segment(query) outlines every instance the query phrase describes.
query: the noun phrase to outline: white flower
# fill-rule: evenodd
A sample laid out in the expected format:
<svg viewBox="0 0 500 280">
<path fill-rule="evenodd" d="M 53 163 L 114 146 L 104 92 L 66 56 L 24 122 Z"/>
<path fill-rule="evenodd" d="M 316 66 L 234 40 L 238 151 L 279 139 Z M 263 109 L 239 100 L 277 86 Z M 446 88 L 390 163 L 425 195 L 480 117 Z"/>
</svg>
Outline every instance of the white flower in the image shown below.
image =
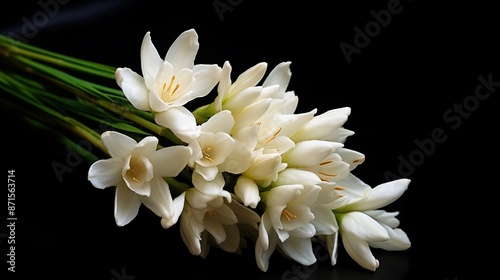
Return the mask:
<svg viewBox="0 0 500 280">
<path fill-rule="evenodd" d="M 180 218 L 181 234 L 183 240 L 192 254 L 206 257 L 208 253 L 210 245 L 215 245 L 228 252 L 236 252 L 240 250 L 241 233 L 240 235 L 239 225 L 248 225 L 256 231 L 258 222 L 260 218 L 255 212 L 243 206 L 237 201 L 232 199 L 232 195 L 226 191 L 221 192 L 220 195 L 207 195 L 194 188 L 190 188 L 185 192 L 186 202 L 183 213 Z M 209 243 L 213 240 L 213 244 Z"/>
<path fill-rule="evenodd" d="M 143 76 L 126 67 L 118 68 L 115 74 L 117 83 L 122 89 L 125 95 L 136 109 L 154 112 L 157 123 L 173 130 L 179 129 L 188 130 L 185 126 L 192 123 L 191 119 L 194 119 L 190 111 L 183 106 L 193 99 L 205 96 L 213 89 L 219 80 L 221 69 L 218 65 L 193 64 L 199 48 L 198 36 L 194 29 L 190 29 L 180 34 L 170 47 L 164 59 L 160 57 L 151 40 L 150 31 L 145 34 L 141 48 L 141 67 Z"/>
<path fill-rule="evenodd" d="M 115 208 L 115 217 L 117 225 L 122 226 L 127 224 L 136 217 L 142 203 L 156 214 L 162 218 L 162 225 L 167 225 L 169 219 L 174 219 L 179 213 L 179 209 L 174 206 L 169 186 L 163 177 L 176 177 L 188 162 L 191 151 L 185 146 L 173 146 L 157 150 L 158 138 L 151 136 L 145 137 L 138 143 L 128 136 L 114 131 L 107 131 L 102 134 L 101 139 L 112 158 L 98 160 L 92 164 L 88 172 L 88 180 L 97 188 L 102 189 L 116 185 Z"/>
<path fill-rule="evenodd" d="M 229 134 L 234 123 L 230 110 L 224 110 L 214 115 L 206 122 L 200 125 L 199 130 L 199 135 L 194 140 L 190 142 L 188 147 L 192 150 L 192 155 L 188 165 L 193 168 L 192 181 L 194 186 L 204 193 L 215 195 L 221 191 L 225 183 L 222 172 L 226 172 L 238 174 L 246 170 L 253 163 L 252 154 L 252 150 L 243 143 L 234 138 Z"/>
<path fill-rule="evenodd" d="M 351 199 L 348 203 L 333 210 L 336 216 L 340 226 L 340 234 L 345 248 L 349 255 L 361 266 L 369 270 L 375 271 L 379 267 L 379 262 L 373 255 L 370 249 L 372 247 L 394 250 L 404 250 L 410 247 L 410 242 L 406 234 L 402 230 L 398 228 L 399 222 L 395 217 L 398 212 L 389 213 L 379 209 L 391 203 L 400 197 L 406 190 L 410 181 L 409 179 L 400 179 L 378 185 L 373 189 L 352 175 L 337 183 L 343 189 L 338 192 L 351 195 Z M 336 255 L 336 251 L 331 251 L 332 258 Z M 336 250 L 336 247 L 331 249 Z"/>
<path fill-rule="evenodd" d="M 217 90 L 218 94 L 214 101 L 214 108 L 217 113 L 223 110 L 230 110 L 236 116 L 242 109 L 258 100 L 263 87 L 257 85 L 264 75 L 268 64 L 263 62 L 255 65 L 239 75 L 233 84 L 231 80 L 231 74 L 232 68 L 229 62 L 226 60 L 222 68 L 221 78 Z"/>
<path fill-rule="evenodd" d="M 322 140 L 343 143 L 348 136 L 355 134 L 352 131 L 346 130 L 342 127 L 347 120 L 351 110 L 348 106 L 343 108 L 333 109 L 319 115 L 314 116 L 314 118 L 303 127 L 290 137 L 294 142 L 298 142 L 306 140 Z"/>
<path fill-rule="evenodd" d="M 263 194 L 266 207 L 259 226 L 259 234 L 255 249 L 256 259 L 258 267 L 263 271 L 267 271 L 269 264 L 269 260 L 277 245 L 288 256 L 303 265 L 311 265 L 317 261 L 312 248 L 312 238 L 316 233 L 314 225 L 312 223 L 315 217 L 311 209 L 315 204 L 320 191 L 320 187 L 315 185 L 296 185 L 283 185 L 274 187 L 269 191 Z"/>
<path fill-rule="evenodd" d="M 314 173 L 324 181 L 333 181 L 339 178 L 345 177 L 349 172 L 350 165 L 348 163 L 344 162 L 340 155 L 336 152 L 339 148 L 344 147 L 342 143 L 318 140 L 306 140 L 298 143 L 293 148 L 283 155 L 283 162 L 287 163 L 289 168 L 297 168 L 310 171 Z"/>
<path fill-rule="evenodd" d="M 261 94 L 261 98 L 271 98 L 272 102 L 267 113 L 290 114 L 294 113 L 298 105 L 298 98 L 293 91 L 287 91 L 287 89 L 291 76 L 290 66 L 291 62 L 288 61 L 280 63 L 274 68 L 270 72 L 263 83 L 263 89 Z"/>
</svg>

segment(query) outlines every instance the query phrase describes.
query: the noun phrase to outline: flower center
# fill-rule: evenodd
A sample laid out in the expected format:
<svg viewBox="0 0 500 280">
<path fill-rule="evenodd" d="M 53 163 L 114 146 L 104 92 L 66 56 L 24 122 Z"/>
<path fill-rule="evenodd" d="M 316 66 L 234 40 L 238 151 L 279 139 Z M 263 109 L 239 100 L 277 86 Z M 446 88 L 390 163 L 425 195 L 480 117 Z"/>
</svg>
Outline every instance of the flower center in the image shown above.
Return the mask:
<svg viewBox="0 0 500 280">
<path fill-rule="evenodd" d="M 289 210 L 285 209 L 282 212 L 282 216 L 283 214 L 290 223 L 291 219 L 297 219 L 297 216 L 291 213 Z"/>
<path fill-rule="evenodd" d="M 129 169 L 127 172 L 127 174 L 131 177 L 134 182 L 140 183 L 140 181 L 135 177 L 137 173 L 134 169 Z"/>
<path fill-rule="evenodd" d="M 204 149 L 203 153 L 203 157 L 209 161 L 213 163 L 214 163 L 214 160 L 211 158 L 210 153 L 212 149 L 211 147 L 208 147 Z"/>
<path fill-rule="evenodd" d="M 174 74 L 171 78 L 170 82 L 167 87 L 167 83 L 164 83 L 162 89 L 162 98 L 165 102 L 166 101 L 170 100 L 178 89 L 180 85 L 177 83 L 176 85 L 175 82 L 176 77 Z"/>
</svg>

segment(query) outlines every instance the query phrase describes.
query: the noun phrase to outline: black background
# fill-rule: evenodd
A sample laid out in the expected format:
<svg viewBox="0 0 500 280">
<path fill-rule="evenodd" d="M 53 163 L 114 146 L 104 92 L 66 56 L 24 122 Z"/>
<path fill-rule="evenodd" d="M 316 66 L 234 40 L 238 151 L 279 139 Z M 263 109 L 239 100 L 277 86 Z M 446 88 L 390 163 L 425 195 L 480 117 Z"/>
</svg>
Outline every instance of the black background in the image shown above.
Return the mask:
<svg viewBox="0 0 500 280">
<path fill-rule="evenodd" d="M 371 11 L 379 12 L 395 1 L 346 1 L 326 3 L 317 1 L 168 1 L 164 4 L 151 1 L 60 1 L 57 11 L 45 22 L 35 16 L 44 11 L 41 4 L 54 1 L 13 1 L 10 8 L 1 7 L 1 34 L 20 36 L 32 44 L 61 53 L 118 67 L 129 67 L 140 72 L 140 45 L 145 32 L 151 31 L 152 41 L 162 56 L 180 33 L 194 27 L 199 35 L 200 49 L 195 62 L 223 64 L 227 59 L 233 66 L 233 76 L 260 62 L 267 62 L 270 69 L 282 61 L 291 61 L 292 78 L 289 86 L 299 97 L 299 111 L 304 112 L 317 108 L 319 112 L 346 106 L 353 110 L 345 126 L 356 133 L 346 141 L 346 147 L 364 153 L 367 160 L 354 171 L 356 175 L 372 186 L 385 182 L 389 173 L 412 179 L 407 192 L 386 209 L 399 212 L 400 226 L 410 237 L 412 248 L 402 252 L 373 251 L 381 265 L 376 272 L 365 271 L 341 249 L 338 265 L 331 267 L 321 248 L 318 252 L 318 263 L 310 267 L 303 267 L 277 254 L 271 258 L 269 272 L 263 273 L 256 267 L 252 243 L 240 256 L 212 249 L 206 260 L 191 255 L 179 236 L 179 227 L 162 230 L 158 218 L 144 210 L 126 227 L 116 227 L 113 216 L 114 190 L 96 190 L 86 179 L 89 162 L 73 163 L 72 172 L 65 173 L 61 182 L 52 169 L 53 162 L 69 163 L 71 153 L 65 147 L 21 121 L 16 115 L 2 109 L 3 143 L 2 167 L 16 171 L 16 273 L 8 273 L 6 227 L 2 227 L 1 252 L 2 268 L 11 280 L 16 276 L 31 275 L 35 278 L 94 279 L 430 279 L 483 279 L 492 277 L 498 258 L 496 175 L 498 164 L 498 88 L 480 101 L 475 94 L 479 76 L 500 82 L 498 11 L 490 4 L 400 0 L 400 13 L 392 14 L 389 24 L 373 32 L 369 43 L 351 56 L 349 64 L 339 45 L 343 43 L 355 46 L 355 27 L 363 29 L 374 21 Z M 453 113 L 446 118 L 445 114 L 459 105 L 465 106 L 466 114 Z M 431 140 L 435 129 L 444 131 L 445 141 Z M 432 145 L 432 151 L 424 153 L 418 141 Z M 227 5 L 227 10 L 217 10 L 213 4 Z"/>
</svg>

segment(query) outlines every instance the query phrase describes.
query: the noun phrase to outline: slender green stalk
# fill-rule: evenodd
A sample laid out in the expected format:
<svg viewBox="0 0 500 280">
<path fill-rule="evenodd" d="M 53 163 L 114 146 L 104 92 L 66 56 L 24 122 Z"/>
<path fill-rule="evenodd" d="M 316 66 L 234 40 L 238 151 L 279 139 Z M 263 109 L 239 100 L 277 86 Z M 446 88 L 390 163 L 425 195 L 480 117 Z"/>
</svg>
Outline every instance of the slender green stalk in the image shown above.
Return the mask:
<svg viewBox="0 0 500 280">
<path fill-rule="evenodd" d="M 116 68 L 102 64 L 80 59 L 50 51 L 34 46 L 15 40 L 4 35 L 0 35 L 0 48 L 3 49 L 3 55 L 7 57 L 12 56 L 20 56 L 30 58 L 57 66 L 77 71 L 111 79 L 114 79 L 114 75 Z"/>
</svg>

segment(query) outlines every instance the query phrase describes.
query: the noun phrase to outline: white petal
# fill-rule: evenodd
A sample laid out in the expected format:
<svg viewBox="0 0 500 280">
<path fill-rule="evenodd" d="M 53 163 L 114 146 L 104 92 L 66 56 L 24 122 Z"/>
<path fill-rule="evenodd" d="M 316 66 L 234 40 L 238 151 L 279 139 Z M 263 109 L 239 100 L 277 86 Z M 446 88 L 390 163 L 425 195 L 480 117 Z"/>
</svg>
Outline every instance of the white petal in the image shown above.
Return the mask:
<svg viewBox="0 0 500 280">
<path fill-rule="evenodd" d="M 172 197 L 167 183 L 162 177 L 156 177 L 150 182 L 151 186 L 151 192 L 149 197 L 140 197 L 142 203 L 152 211 L 158 216 L 163 217 L 168 217 L 172 216 L 173 212 L 172 201 Z"/>
<path fill-rule="evenodd" d="M 201 233 L 204 229 L 202 223 L 195 219 L 192 211 L 186 211 L 186 207 L 185 210 L 180 217 L 180 231 L 182 239 L 188 248 L 190 252 L 194 255 L 199 255 L 201 252 L 201 246 L 200 242 L 201 238 Z"/>
<path fill-rule="evenodd" d="M 336 221 L 335 217 L 332 211 L 325 207 L 316 207 L 313 211 L 315 219 L 311 222 L 315 227 L 317 235 L 329 235 L 333 234 L 338 231 L 338 225 Z"/>
<path fill-rule="evenodd" d="M 344 148 L 340 148 L 335 151 L 341 156 L 342 160 L 350 165 L 349 170 L 351 171 L 355 169 L 358 165 L 362 164 L 365 160 L 365 155 L 359 152 L 350 149 Z"/>
<path fill-rule="evenodd" d="M 286 205 L 290 201 L 299 195 L 301 190 L 303 190 L 304 186 L 297 184 L 292 185 L 281 185 L 273 188 L 269 191 L 266 204 L 270 207 L 271 206 L 277 206 L 282 207 L 277 214 L 278 220 L 281 215 L 281 212 Z"/>
<path fill-rule="evenodd" d="M 262 90 L 262 87 L 255 86 L 257 87 L 251 87 L 247 88 L 236 94 L 231 98 L 227 98 L 224 103 L 224 108 L 230 110 L 233 114 L 237 114 L 244 108 L 252 104 L 257 101 L 259 97 Z"/>
<path fill-rule="evenodd" d="M 210 215 L 205 215 L 205 217 L 203 221 L 204 223 L 205 228 L 212 236 L 215 240 L 218 245 L 226 239 L 226 233 L 222 224 L 214 217 Z"/>
<path fill-rule="evenodd" d="M 310 223 L 308 223 L 292 231 L 290 231 L 290 236 L 292 237 L 296 237 L 302 239 L 309 239 L 313 237 L 316 233 L 316 231 L 315 226 Z M 312 215 L 312 216 L 314 220 L 314 215 Z"/>
<path fill-rule="evenodd" d="M 244 173 L 248 178 L 259 180 L 267 178 L 272 176 L 277 173 L 279 165 L 281 162 L 281 156 L 277 153 L 272 153 L 268 154 L 263 154 L 257 157 L 254 162 Z"/>
<path fill-rule="evenodd" d="M 353 210 L 362 211 L 376 209 L 381 208 L 388 205 L 398 199 L 407 189 L 410 179 L 399 179 L 393 181 L 387 182 L 379 185 L 375 187 L 368 197 L 365 197 L 362 199 L 349 205 L 349 209 Z"/>
<path fill-rule="evenodd" d="M 339 188 L 342 188 L 342 190 L 338 190 L 338 193 L 344 196 L 349 197 L 351 204 L 361 199 L 370 192 L 373 190 L 369 185 L 365 183 L 360 179 L 351 173 L 350 172 L 347 176 L 335 182 Z M 349 204 L 344 207 L 348 207 L 351 205 Z"/>
<path fill-rule="evenodd" d="M 174 67 L 176 69 L 188 68 L 191 69 L 193 68 L 195 58 L 197 54 L 199 48 L 198 35 L 194 29 L 189 29 L 180 34 L 172 44 L 169 49 L 165 57 L 165 60 L 170 62 Z"/>
<path fill-rule="evenodd" d="M 150 32 L 147 32 L 144 37 L 142 42 L 140 55 L 141 57 L 141 68 L 144 78 L 143 84 L 145 84 L 147 88 L 152 89 L 155 78 L 158 71 L 162 62 L 162 60 L 153 44 L 151 39 Z"/>
<path fill-rule="evenodd" d="M 228 225 L 224 226 L 224 227 L 226 234 L 226 239 L 222 242 L 218 244 L 219 248 L 227 252 L 235 253 L 239 252 L 240 248 L 240 240 L 241 238 L 239 229 L 237 225 L 232 225 L 226 226 Z"/>
<path fill-rule="evenodd" d="M 237 198 L 234 198 L 234 194 L 232 194 L 233 199 L 232 200 L 228 205 L 233 211 L 236 215 L 238 220 L 238 224 L 241 225 L 250 225 L 253 229 L 258 230 L 258 223 L 259 223 L 261 219 L 258 213 L 253 210 L 245 206 L 238 201 Z"/>
<path fill-rule="evenodd" d="M 135 72 L 128 68 L 117 68 L 115 74 L 115 78 L 119 86 L 122 90 L 124 94 L 134 107 L 140 110 L 149 111 L 151 110 L 149 103 L 149 99 L 150 91 L 146 85 L 144 78 Z"/>
<path fill-rule="evenodd" d="M 174 177 L 178 175 L 184 168 L 187 164 L 191 153 L 190 149 L 184 146 L 168 146 L 170 147 L 163 148 L 157 151 L 150 157 L 150 161 L 152 162 L 154 170 L 156 176 L 165 177 Z"/>
<path fill-rule="evenodd" d="M 123 159 L 129 156 L 132 152 L 134 148 L 137 143 L 134 139 L 124 134 L 114 131 L 107 131 L 102 133 L 101 140 L 104 146 L 108 149 L 108 153 L 112 156 L 110 157 Z"/>
<path fill-rule="evenodd" d="M 208 166 L 196 165 L 195 171 L 193 172 L 202 176 L 203 180 L 208 181 L 210 181 L 214 179 L 217 175 L 219 172 L 219 170 L 217 166 Z"/>
<path fill-rule="evenodd" d="M 160 113 L 155 114 L 155 120 L 158 124 L 170 129 L 182 142 L 188 143 L 197 138 L 199 134 L 196 123 L 196 119 L 190 111 L 184 107 L 176 107 Z"/>
<path fill-rule="evenodd" d="M 136 155 L 140 155 L 145 157 L 149 157 L 151 155 L 156 151 L 158 143 L 158 138 L 157 138 L 153 136 L 148 136 L 144 138 L 141 141 L 135 145 L 134 152 L 132 152 Z"/>
<path fill-rule="evenodd" d="M 328 111 L 320 115 L 316 116 L 306 125 L 296 134 L 291 137 L 295 142 L 300 142 L 300 141 L 316 139 L 319 140 L 331 140 L 330 136 L 346 122 L 350 113 L 350 107 L 343 107 L 345 108 L 333 109 Z"/>
<path fill-rule="evenodd" d="M 277 179 L 275 184 L 280 185 L 300 184 L 303 185 L 315 185 L 321 182 L 321 179 L 315 174 L 309 171 L 299 169 L 291 168 L 287 168 L 279 173 L 278 179 Z"/>
<path fill-rule="evenodd" d="M 283 161 L 288 163 L 290 167 L 300 167 L 316 165 L 320 163 L 324 159 L 333 152 L 334 148 L 331 142 L 316 140 L 309 140 L 296 143 L 295 147 L 290 150 L 285 154 L 283 156 Z M 343 144 L 338 143 L 339 147 Z"/>
<path fill-rule="evenodd" d="M 352 259 L 358 263 L 362 267 L 371 271 L 375 271 L 379 266 L 379 262 L 373 255 L 368 244 L 363 240 L 353 235 L 347 234 L 341 234 L 344 247 Z"/>
<path fill-rule="evenodd" d="M 368 241 L 385 241 L 389 239 L 389 235 L 383 226 L 375 220 L 367 215 L 361 212 L 351 212 L 344 215 L 340 223 L 340 227 L 341 227 L 343 231 L 343 235 L 354 235 L 358 238 Z"/>
<path fill-rule="evenodd" d="M 234 120 L 230 110 L 225 110 L 220 112 L 219 112 L 214 115 L 208 119 L 205 123 L 201 124 L 201 130 L 204 132 L 210 132 L 214 133 L 219 132 L 223 132 L 229 134 L 234 124 Z"/>
<path fill-rule="evenodd" d="M 390 236 L 389 240 L 381 242 L 368 242 L 370 246 L 374 248 L 378 248 L 390 251 L 396 251 L 407 250 L 411 245 L 409 238 L 405 232 L 402 229 L 398 228 L 393 229 L 384 225 L 383 225 L 386 229 Z"/>
<path fill-rule="evenodd" d="M 198 64 L 193 66 L 193 74 L 196 81 L 192 89 L 193 93 L 191 98 L 196 98 L 203 97 L 210 93 L 215 86 L 219 81 L 222 69 L 221 67 L 215 64 L 208 65 L 202 64 Z"/>
<path fill-rule="evenodd" d="M 271 70 L 264 82 L 263 85 L 265 87 L 273 85 L 279 85 L 281 92 L 281 94 L 284 94 L 291 78 L 291 74 L 290 67 L 291 63 L 290 61 L 286 61 L 280 63 Z"/>
<path fill-rule="evenodd" d="M 337 231 L 336 233 L 329 235 L 325 236 L 326 243 L 328 250 L 329 254 L 330 252 L 331 264 L 332 266 L 336 265 L 337 261 L 338 253 L 338 238 L 339 234 Z"/>
<path fill-rule="evenodd" d="M 220 76 L 220 80 L 218 84 L 217 91 L 218 95 L 216 97 L 214 101 L 214 105 L 216 112 L 221 111 L 222 109 L 222 104 L 227 98 L 226 94 L 227 94 L 231 85 L 231 75 L 232 67 L 229 61 L 225 61 L 222 68 Z"/>
<path fill-rule="evenodd" d="M 258 203 L 261 198 L 259 194 L 259 189 L 256 183 L 251 179 L 244 176 L 239 176 L 235 185 L 234 190 L 235 194 L 243 201 L 244 205 L 252 208 L 256 208 Z"/>
<path fill-rule="evenodd" d="M 267 67 L 267 63 L 262 62 L 255 65 L 248 69 L 244 72 L 239 75 L 231 87 L 231 92 L 237 93 L 241 92 L 247 88 L 255 86 L 263 77 L 266 71 Z"/>
<path fill-rule="evenodd" d="M 164 61 L 166 62 L 161 63 L 153 83 L 149 97 L 149 103 L 152 111 L 158 112 L 162 112 L 167 110 L 172 107 L 175 107 L 173 102 L 170 98 L 169 94 L 165 95 L 168 97 L 164 99 L 164 87 L 171 84 L 174 74 L 174 70 L 172 65 L 168 61 Z"/>
<path fill-rule="evenodd" d="M 94 187 L 101 189 L 112 186 L 116 186 L 122 182 L 121 170 L 123 164 L 123 160 L 118 158 L 111 158 L 95 161 L 90 167 L 88 173 L 88 179 Z"/>
<path fill-rule="evenodd" d="M 306 266 L 312 265 L 316 262 L 316 258 L 312 249 L 311 238 L 298 238 L 291 236 L 280 246 L 287 255 L 294 260 L 299 263 Z"/>
<path fill-rule="evenodd" d="M 131 156 L 125 160 L 122 171 L 122 176 L 125 182 L 129 189 L 133 191 L 139 195 L 148 196 L 150 195 L 151 187 L 149 182 L 154 176 L 152 164 L 147 158 L 143 157 L 137 157 L 134 161 L 134 168 L 131 167 Z"/>
<path fill-rule="evenodd" d="M 211 181 L 207 181 L 203 179 L 203 177 L 196 172 L 193 172 L 192 180 L 193 184 L 197 189 L 206 194 L 211 195 L 216 195 L 220 194 L 225 183 L 224 179 L 221 173 L 217 173 L 217 176 Z"/>
<path fill-rule="evenodd" d="M 233 130 L 238 130 L 250 125 L 256 122 L 268 109 L 271 103 L 271 99 L 267 98 L 268 99 L 263 99 L 253 103 L 248 103 L 250 104 L 242 109 L 238 114 L 234 116 L 236 123 Z"/>
<path fill-rule="evenodd" d="M 138 213 L 141 203 L 139 199 L 136 194 L 126 186 L 121 184 L 116 188 L 115 199 L 115 221 L 118 226 L 122 226 L 126 225 L 136 217 Z"/>
<path fill-rule="evenodd" d="M 182 212 L 184 207 L 185 197 L 185 192 L 184 192 L 180 194 L 180 195 L 173 199 L 172 207 L 173 211 L 172 215 L 169 217 L 162 217 L 161 222 L 162 227 L 166 229 L 177 223 L 178 220 Z"/>
</svg>

